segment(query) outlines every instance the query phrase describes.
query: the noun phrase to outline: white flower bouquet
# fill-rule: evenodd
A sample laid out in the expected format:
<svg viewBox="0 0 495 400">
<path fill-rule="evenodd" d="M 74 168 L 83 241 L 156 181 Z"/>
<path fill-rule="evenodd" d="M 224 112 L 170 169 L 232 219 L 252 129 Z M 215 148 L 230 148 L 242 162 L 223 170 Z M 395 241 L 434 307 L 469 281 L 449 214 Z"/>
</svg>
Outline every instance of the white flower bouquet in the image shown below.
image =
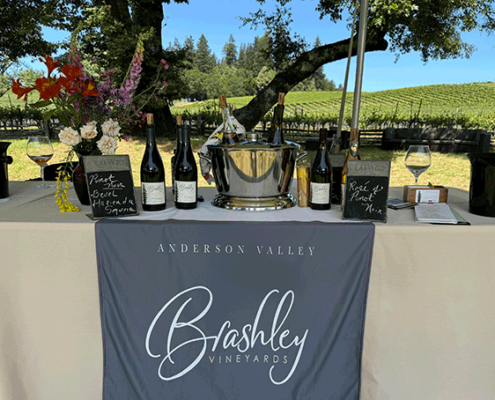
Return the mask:
<svg viewBox="0 0 495 400">
<path fill-rule="evenodd" d="M 117 148 L 117 139 L 121 139 L 128 140 L 128 137 L 120 134 L 121 127 L 118 122 L 110 118 L 100 125 L 97 121 L 92 121 L 81 127 L 79 131 L 71 127 L 65 127 L 58 135 L 61 142 L 66 145 L 71 147 L 74 152 L 79 155 L 114 155 Z"/>
</svg>

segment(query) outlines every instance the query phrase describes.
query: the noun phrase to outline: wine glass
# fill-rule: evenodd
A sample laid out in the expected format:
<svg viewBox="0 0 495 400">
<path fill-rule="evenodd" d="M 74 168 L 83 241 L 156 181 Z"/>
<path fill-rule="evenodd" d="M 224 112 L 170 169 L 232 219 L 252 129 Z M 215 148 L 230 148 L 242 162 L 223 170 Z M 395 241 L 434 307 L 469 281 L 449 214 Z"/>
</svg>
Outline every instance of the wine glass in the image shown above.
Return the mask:
<svg viewBox="0 0 495 400">
<path fill-rule="evenodd" d="M 44 179 L 44 169 L 48 161 L 53 157 L 54 151 L 52 145 L 50 141 L 47 137 L 36 137 L 32 136 L 28 138 L 26 153 L 30 159 L 40 165 L 40 172 L 42 184 L 35 188 L 47 188 L 54 187 L 54 185 L 46 185 Z"/>
<path fill-rule="evenodd" d="M 405 165 L 411 172 L 415 178 L 415 184 L 417 184 L 419 176 L 429 168 L 431 164 L 431 155 L 430 150 L 428 145 L 411 145 L 408 150 L 405 159 Z"/>
</svg>

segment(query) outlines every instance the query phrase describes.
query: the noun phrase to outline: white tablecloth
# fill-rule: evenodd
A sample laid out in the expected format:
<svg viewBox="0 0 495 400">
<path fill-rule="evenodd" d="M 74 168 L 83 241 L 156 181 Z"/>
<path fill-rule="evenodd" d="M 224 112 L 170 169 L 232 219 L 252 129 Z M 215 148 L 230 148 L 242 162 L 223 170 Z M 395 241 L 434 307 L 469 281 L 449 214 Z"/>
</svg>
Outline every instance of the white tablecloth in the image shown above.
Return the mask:
<svg viewBox="0 0 495 400">
<path fill-rule="evenodd" d="M 468 214 L 467 193 L 453 188 L 449 192 L 449 203 L 471 222 L 472 226 L 421 225 L 414 222 L 412 210 L 388 211 L 388 223 L 377 223 L 364 339 L 362 399 L 426 400 L 431 399 L 492 400 L 495 396 L 495 219 Z M 60 214 L 53 198 L 54 189 L 33 189 L 34 183 L 10 182 L 10 200 L 0 203 L 0 383 L 0 400 L 100 400 L 103 369 L 94 230 L 94 221 L 89 218 L 90 208 L 85 206 L 79 213 Z M 240 212 L 216 209 L 208 203 L 215 193 L 215 188 L 199 188 L 206 200 L 194 211 L 178 211 L 169 203 L 166 211 L 141 217 L 210 220 L 309 220 L 340 221 L 340 211 L 320 212 L 299 208 L 270 212 Z M 390 194 L 400 198 L 401 189 L 392 187 Z"/>
</svg>

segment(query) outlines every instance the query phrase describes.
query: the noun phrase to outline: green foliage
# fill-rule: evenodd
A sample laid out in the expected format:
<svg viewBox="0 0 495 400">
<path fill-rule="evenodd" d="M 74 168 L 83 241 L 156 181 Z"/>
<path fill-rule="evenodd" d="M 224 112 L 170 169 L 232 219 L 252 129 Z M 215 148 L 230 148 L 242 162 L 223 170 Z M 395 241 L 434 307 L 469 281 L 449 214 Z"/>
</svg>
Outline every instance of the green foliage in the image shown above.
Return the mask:
<svg viewBox="0 0 495 400">
<path fill-rule="evenodd" d="M 495 82 L 457 85 L 434 85 L 383 91 L 362 93 L 360 124 L 361 129 L 383 129 L 387 127 L 445 127 L 478 128 L 495 131 Z M 313 127 L 321 125 L 337 125 L 342 91 L 317 92 L 290 92 L 286 95 L 284 121 L 288 127 L 303 125 L 307 127 Z M 207 110 L 208 118 L 212 119 L 211 114 L 215 109 L 216 100 L 209 100 L 204 102 L 172 108 L 172 113 L 203 117 L 203 113 Z M 235 109 L 245 106 L 252 98 L 251 96 L 228 98 L 229 104 Z M 345 124 L 350 125 L 353 95 L 348 93 L 346 104 Z M 269 122 L 271 118 L 271 110 L 262 118 L 260 122 Z"/>
<path fill-rule="evenodd" d="M 20 58 L 27 56 L 40 56 L 44 53 L 52 54 L 62 43 L 50 43 L 42 35 L 42 26 L 67 30 L 72 29 L 82 17 L 79 10 L 89 6 L 88 1 L 84 0 L 59 1 L 23 0 L 3 0 L 0 4 L 0 70 L 1 64 L 8 60 L 15 62 Z"/>
<path fill-rule="evenodd" d="M 193 63 L 194 68 L 198 70 L 203 73 L 207 73 L 211 72 L 216 65 L 216 61 L 215 56 L 211 54 L 211 50 L 208 44 L 206 37 L 203 35 L 200 36 L 196 50 L 194 54 Z"/>
<path fill-rule="evenodd" d="M 209 73 L 202 72 L 195 68 L 190 70 L 186 71 L 185 75 L 189 90 L 189 97 L 196 100 L 215 99 L 222 93 L 229 97 L 241 96 L 254 93 L 252 79 L 247 71 L 223 63 L 219 66 L 215 66 Z"/>
<path fill-rule="evenodd" d="M 25 69 L 13 68 L 8 70 L 9 71 L 2 75 L 0 75 L 0 98 L 9 91 L 12 85 L 12 79 L 15 78 L 15 79 L 19 78 L 22 83 L 26 86 L 34 86 L 35 80 L 43 75 L 44 71 L 29 69 Z"/>
<path fill-rule="evenodd" d="M 256 78 L 256 87 L 259 92 L 261 90 L 269 84 L 274 77 L 275 77 L 276 73 L 275 71 L 265 66 L 262 69 Z"/>
<path fill-rule="evenodd" d="M 6 124 L 9 120 L 13 125 L 22 126 L 24 120 L 34 120 L 40 127 L 46 110 L 40 109 L 36 110 L 28 107 L 22 107 L 18 105 L 13 106 L 13 105 L 8 106 L 0 105 L 0 125 L 6 126 Z"/>
<path fill-rule="evenodd" d="M 252 44 L 242 44 L 238 54 L 234 38 L 231 34 L 229 40 L 225 45 L 223 49 L 224 58 L 217 64 L 215 60 L 215 55 L 211 53 L 206 37 L 202 34 L 195 49 L 193 38 L 189 37 L 181 45 L 176 38 L 173 45 L 169 45 L 170 50 L 184 49 L 192 61 L 190 65 L 186 65 L 184 84 L 187 93 L 184 97 L 197 100 L 213 99 L 223 92 L 229 97 L 236 97 L 255 94 L 270 83 L 276 75 L 273 62 L 270 58 L 268 49 L 270 45 L 270 40 L 268 36 L 256 37 Z M 325 90 L 334 90 L 335 86 L 333 82 L 326 79 L 321 67 L 313 75 L 297 86 L 296 90 L 302 91 Z M 315 46 L 321 45 L 318 38 Z"/>
<path fill-rule="evenodd" d="M 224 59 L 223 61 L 229 66 L 234 66 L 237 60 L 237 48 L 235 44 L 235 41 L 232 34 L 231 33 L 229 40 L 224 46 L 222 52 L 224 55 Z"/>
<path fill-rule="evenodd" d="M 495 29 L 495 16 L 494 3 L 490 0 L 370 0 L 367 27 L 367 38 L 366 49 L 386 50 L 388 48 L 398 56 L 413 51 L 419 52 L 423 61 L 448 58 L 467 57 L 474 51 L 473 46 L 463 41 L 462 34 L 476 29 L 490 34 Z M 246 18 L 241 18 L 245 25 L 263 25 L 270 41 L 269 52 L 270 56 L 275 63 L 274 70 L 283 69 L 286 74 L 290 76 L 292 61 L 296 59 L 304 63 L 305 70 L 314 72 L 324 64 L 339 59 L 335 54 L 338 50 L 338 45 L 328 44 L 328 51 L 314 52 L 322 56 L 305 60 L 307 43 L 290 30 L 291 22 L 290 5 L 292 0 L 276 0 L 272 2 L 257 0 L 260 5 L 260 9 Z M 317 0 L 316 10 L 321 18 L 337 24 L 346 16 L 353 15 L 354 9 L 359 2 L 344 0 Z M 272 11 L 267 12 L 264 7 Z M 297 79 L 298 75 L 291 76 Z"/>
<path fill-rule="evenodd" d="M 273 64 L 272 68 L 278 71 L 282 70 L 288 66 L 299 55 L 306 50 L 307 44 L 304 39 L 297 34 L 292 32 L 289 25 L 293 22 L 291 13 L 289 8 L 284 7 L 288 0 L 278 0 L 273 13 L 269 15 L 264 10 L 260 9 L 255 13 L 250 13 L 249 17 L 239 17 L 244 25 L 251 25 L 251 27 L 256 27 L 260 24 L 264 25 L 266 41 L 268 46 L 265 49 L 265 55 L 270 58 Z M 262 4 L 265 0 L 257 0 Z"/>
<path fill-rule="evenodd" d="M 274 65 L 269 54 L 269 39 L 267 35 L 260 37 L 256 36 L 253 43 L 241 45 L 237 62 L 237 66 L 250 72 L 252 77 L 255 78 L 264 66 L 270 69 L 274 69 Z"/>
</svg>

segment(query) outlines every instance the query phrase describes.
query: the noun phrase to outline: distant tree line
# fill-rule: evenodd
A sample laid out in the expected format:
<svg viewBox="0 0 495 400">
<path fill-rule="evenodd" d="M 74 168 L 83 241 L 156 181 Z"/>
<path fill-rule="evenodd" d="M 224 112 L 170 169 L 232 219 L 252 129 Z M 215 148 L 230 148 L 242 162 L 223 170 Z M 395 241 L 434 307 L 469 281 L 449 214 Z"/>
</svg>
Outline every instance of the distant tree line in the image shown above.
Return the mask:
<svg viewBox="0 0 495 400">
<path fill-rule="evenodd" d="M 188 37 L 182 44 L 176 39 L 174 43 L 169 45 L 168 50 L 184 53 L 189 67 L 185 73 L 185 79 L 187 98 L 194 100 L 204 100 L 214 98 L 223 93 L 230 97 L 250 96 L 255 95 L 269 84 L 275 76 L 286 65 L 279 65 L 273 58 L 269 49 L 270 41 L 267 34 L 261 37 L 255 37 L 254 42 L 247 44 L 241 44 L 238 49 L 232 34 L 222 50 L 223 57 L 219 59 L 212 53 L 205 35 L 201 35 L 196 45 L 192 37 Z M 309 77 L 300 82 L 292 91 L 329 91 L 337 89 L 333 80 L 327 80 L 322 66 Z M 313 46 L 317 47 L 322 45 L 318 36 Z"/>
</svg>

